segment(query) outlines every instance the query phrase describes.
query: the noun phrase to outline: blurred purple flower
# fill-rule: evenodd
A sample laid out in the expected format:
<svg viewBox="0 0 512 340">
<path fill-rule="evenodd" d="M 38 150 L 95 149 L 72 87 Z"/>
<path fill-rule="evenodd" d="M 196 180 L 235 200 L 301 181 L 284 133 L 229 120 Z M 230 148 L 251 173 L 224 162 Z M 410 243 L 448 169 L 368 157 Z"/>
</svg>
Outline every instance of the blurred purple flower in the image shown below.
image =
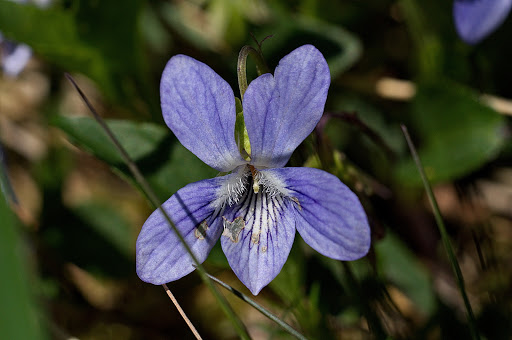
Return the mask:
<svg viewBox="0 0 512 340">
<path fill-rule="evenodd" d="M 200 262 L 204 261 L 219 238 L 224 252 L 235 274 L 255 295 L 278 275 L 289 255 L 297 229 L 306 243 L 325 256 L 340 260 L 355 260 L 367 254 L 370 243 L 370 230 L 365 213 L 356 195 L 336 177 L 319 169 L 307 168 L 283 168 L 296 148 L 312 131 L 322 115 L 330 82 L 329 68 L 322 54 L 314 46 L 306 45 L 293 51 L 281 60 L 273 75 L 268 72 L 250 83 L 243 100 L 244 117 L 251 148 L 249 161 L 242 158 L 234 137 L 236 112 L 234 93 L 228 84 L 208 66 L 188 56 L 178 55 L 171 58 L 164 70 L 161 82 L 161 102 L 164 120 L 183 145 L 211 167 L 230 174 L 189 184 L 181 189 L 162 205 L 170 216 Z M 156 210 L 146 221 L 137 240 L 137 273 L 142 280 L 154 284 L 161 284 L 181 278 L 194 270 L 191 258 L 160 212 Z"/>
<path fill-rule="evenodd" d="M 32 51 L 30 47 L 21 43 L 17 43 L 3 37 L 0 31 L 0 66 L 5 74 L 13 77 L 18 75 L 25 67 L 32 55 Z M 41 8 L 49 7 L 51 0 L 9 0 L 21 4 L 26 4 L 31 2 Z"/>
<path fill-rule="evenodd" d="M 453 12 L 456 29 L 461 39 L 470 44 L 476 44 L 486 37 L 501 25 L 506 18 L 512 6 L 512 0 L 455 0 L 453 6 Z"/>
<path fill-rule="evenodd" d="M 30 47 L 24 44 L 19 44 L 4 38 L 0 34 L 0 64 L 5 74 L 13 77 L 18 75 L 24 68 L 30 59 L 32 55 L 32 51 Z"/>
</svg>

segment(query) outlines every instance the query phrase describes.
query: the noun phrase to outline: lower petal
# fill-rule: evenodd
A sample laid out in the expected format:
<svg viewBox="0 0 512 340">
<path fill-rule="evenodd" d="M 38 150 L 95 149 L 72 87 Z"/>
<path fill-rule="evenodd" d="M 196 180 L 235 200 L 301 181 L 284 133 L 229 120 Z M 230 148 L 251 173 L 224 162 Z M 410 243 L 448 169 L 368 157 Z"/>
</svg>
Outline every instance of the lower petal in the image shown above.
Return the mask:
<svg viewBox="0 0 512 340">
<path fill-rule="evenodd" d="M 171 218 L 200 263 L 204 261 L 220 236 L 222 229 L 222 220 L 219 216 L 221 212 L 212 203 L 216 197 L 216 193 L 222 181 L 223 177 L 194 182 L 181 189 L 162 205 L 163 208 Z M 152 213 L 143 226 L 136 243 L 136 261 L 137 273 L 141 280 L 155 284 L 161 284 L 179 279 L 188 274 L 194 270 L 193 262 L 191 257 L 159 209 Z"/>
<path fill-rule="evenodd" d="M 221 245 L 231 267 L 242 283 L 247 286 L 252 293 L 256 295 L 279 274 L 288 256 L 292 246 L 295 234 L 294 211 L 289 200 L 279 195 L 273 195 L 262 192 L 255 194 L 252 190 L 248 190 L 246 194 L 241 199 L 238 204 L 232 207 L 226 207 L 224 214 L 224 232 L 221 238 Z"/>
<path fill-rule="evenodd" d="M 320 253 L 328 257 L 339 260 L 354 260 L 362 257 L 367 254 L 370 244 L 370 230 L 365 212 L 356 195 L 335 176 L 319 169 L 309 168 L 284 168 L 264 170 L 281 179 L 295 204 L 296 228 L 306 243 Z"/>
</svg>

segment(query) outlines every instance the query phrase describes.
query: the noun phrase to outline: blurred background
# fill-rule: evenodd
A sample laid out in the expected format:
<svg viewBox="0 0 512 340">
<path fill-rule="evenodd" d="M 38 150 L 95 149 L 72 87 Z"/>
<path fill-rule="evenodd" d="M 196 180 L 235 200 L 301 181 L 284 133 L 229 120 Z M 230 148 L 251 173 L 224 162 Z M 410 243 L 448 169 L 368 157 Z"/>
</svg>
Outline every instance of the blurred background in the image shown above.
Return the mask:
<svg viewBox="0 0 512 340">
<path fill-rule="evenodd" d="M 470 339 L 464 305 L 419 176 L 399 126 L 402 122 L 408 127 L 430 179 L 463 274 L 479 332 L 485 340 L 512 338 L 512 158 L 511 125 L 512 19 L 475 46 L 466 45 L 458 36 L 454 27 L 451 1 L 377 0 L 370 1 L 160 0 L 57 0 L 49 1 L 0 1 L 1 57 L 9 58 L 22 42 L 31 48 L 17 56 L 27 56 L 18 71 L 5 67 L 0 82 L 1 189 L 0 212 L 0 338 L 8 339 L 190 339 L 194 337 L 162 289 L 139 280 L 135 272 L 135 240 L 145 220 L 153 210 L 114 147 L 63 74 L 70 73 L 134 159 L 162 202 L 187 183 L 217 175 L 178 142 L 163 122 L 159 102 L 159 80 L 166 61 L 180 52 L 206 63 L 229 82 L 238 97 L 236 66 L 240 47 L 262 42 L 262 52 L 271 69 L 294 48 L 307 43 L 315 45 L 327 58 L 332 76 L 326 111 L 316 131 L 297 149 L 288 166 L 320 167 L 336 175 L 358 194 L 368 215 L 372 230 L 372 249 L 366 258 L 345 264 L 316 254 L 297 236 L 291 254 L 280 275 L 254 299 L 311 339 Z M 168 285 L 205 339 L 234 339 L 237 334 L 196 272 Z M 254 339 L 291 339 L 282 329 L 230 293 L 223 291 Z M 233 274 L 218 244 L 205 263 L 208 272 L 253 297 Z M 257 76 L 254 62 L 249 57 L 248 72 L 250 80 Z"/>
</svg>

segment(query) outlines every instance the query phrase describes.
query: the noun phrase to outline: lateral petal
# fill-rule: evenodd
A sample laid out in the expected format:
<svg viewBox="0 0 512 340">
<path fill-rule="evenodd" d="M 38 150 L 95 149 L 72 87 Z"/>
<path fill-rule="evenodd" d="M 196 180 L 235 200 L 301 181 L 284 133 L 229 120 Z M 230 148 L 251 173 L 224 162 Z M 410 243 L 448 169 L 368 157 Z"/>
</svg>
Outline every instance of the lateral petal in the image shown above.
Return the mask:
<svg viewBox="0 0 512 340">
<path fill-rule="evenodd" d="M 226 207 L 224 214 L 224 232 L 221 238 L 221 245 L 231 267 L 242 283 L 255 295 L 278 275 L 287 259 L 293 243 L 295 232 L 294 212 L 288 200 L 278 195 L 273 197 L 264 193 L 255 194 L 252 190 L 248 190 L 237 205 L 230 207 Z"/>
<path fill-rule="evenodd" d="M 512 6 L 512 0 L 455 0 L 453 4 L 453 12 L 456 29 L 461 39 L 470 44 L 476 44 L 485 38 L 501 25 L 506 18 Z"/>
<path fill-rule="evenodd" d="M 181 189 L 162 205 L 163 209 L 167 212 L 186 241 L 193 251 L 199 262 L 203 262 L 219 238 L 222 231 L 222 220 L 219 216 L 221 212 L 213 203 L 216 199 L 218 189 L 225 177 L 216 177 L 218 178 L 204 180 L 190 184 Z M 144 224 L 136 242 L 136 265 L 137 273 L 141 280 L 155 284 L 161 284 L 179 279 L 194 270 L 192 259 L 179 239 L 170 226 L 160 210 L 155 210 Z"/>
<path fill-rule="evenodd" d="M 245 163 L 240 154 L 234 138 L 234 130 L 236 117 L 235 100 L 233 92 L 229 84 L 225 81 L 209 67 L 203 63 L 184 55 L 176 55 L 169 60 L 163 72 L 160 87 L 162 112 L 166 123 L 182 144 L 204 162 L 213 168 L 224 172 L 232 170 L 237 166 Z"/>
<path fill-rule="evenodd" d="M 276 69 L 274 77 L 270 74 L 264 74 L 250 83 L 243 99 L 244 118 L 251 146 L 251 164 L 262 167 L 281 167 L 285 165 L 296 148 L 312 131 L 322 116 L 330 82 L 330 75 L 328 65 L 322 54 L 313 45 L 305 45 L 296 49 L 282 59 Z"/>
<path fill-rule="evenodd" d="M 285 183 L 285 188 L 289 191 L 289 195 L 295 203 L 296 228 L 306 243 L 320 253 L 328 257 L 339 260 L 355 260 L 367 254 L 370 244 L 370 230 L 365 212 L 356 195 L 335 176 L 319 169 L 309 168 L 266 169 L 265 172 L 271 173 Z"/>
</svg>

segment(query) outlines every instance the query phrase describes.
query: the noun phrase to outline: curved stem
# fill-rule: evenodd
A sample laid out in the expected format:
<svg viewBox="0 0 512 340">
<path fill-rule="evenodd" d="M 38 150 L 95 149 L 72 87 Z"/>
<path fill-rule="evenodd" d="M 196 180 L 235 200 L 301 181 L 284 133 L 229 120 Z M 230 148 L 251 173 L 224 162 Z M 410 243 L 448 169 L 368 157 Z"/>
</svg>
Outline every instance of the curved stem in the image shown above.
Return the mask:
<svg viewBox="0 0 512 340">
<path fill-rule="evenodd" d="M 247 81 L 246 67 L 247 61 L 247 57 L 250 55 L 255 58 L 256 66 L 258 74 L 259 75 L 270 72 L 265 62 L 261 52 L 261 48 L 257 50 L 251 46 L 245 44 L 242 48 L 239 54 L 237 66 L 237 73 L 241 99 L 243 100 L 243 96 L 248 86 Z"/>
</svg>

